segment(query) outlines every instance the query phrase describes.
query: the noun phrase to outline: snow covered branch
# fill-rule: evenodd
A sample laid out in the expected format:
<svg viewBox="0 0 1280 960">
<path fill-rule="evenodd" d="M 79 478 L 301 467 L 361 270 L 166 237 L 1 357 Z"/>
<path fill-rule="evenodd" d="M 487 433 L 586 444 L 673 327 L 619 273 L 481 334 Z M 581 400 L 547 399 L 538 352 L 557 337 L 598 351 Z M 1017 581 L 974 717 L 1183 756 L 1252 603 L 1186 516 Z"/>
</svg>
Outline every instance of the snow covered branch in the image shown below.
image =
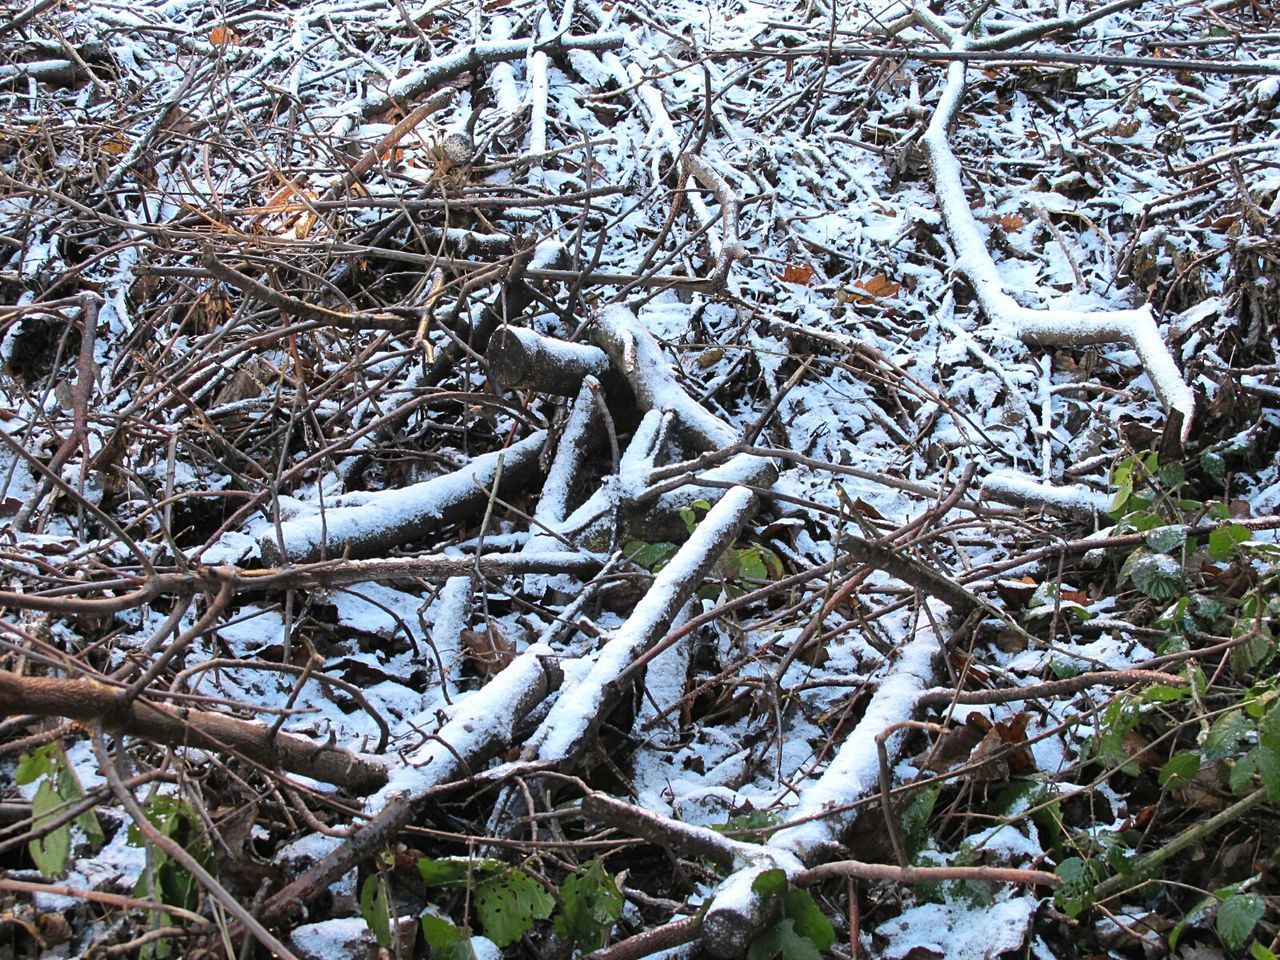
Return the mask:
<svg viewBox="0 0 1280 960">
<path fill-rule="evenodd" d="M 1008 293 L 976 222 L 963 189 L 960 166 L 950 146 L 949 131 L 958 114 L 965 89 L 965 65 L 958 61 L 949 65 L 943 91 L 922 139 L 943 217 L 955 251 L 957 268 L 970 283 L 988 319 L 1031 344 L 1080 346 L 1116 342 L 1125 344 L 1136 352 L 1164 408 L 1178 411 L 1183 415 L 1182 438 L 1188 438 L 1195 410 L 1194 397 L 1159 331 L 1149 306 L 1125 310 L 1030 309 L 1021 305 Z M 968 39 L 949 28 L 924 7 L 917 6 L 916 14 L 931 31 L 950 38 L 951 49 L 961 51 L 968 49 Z"/>
</svg>

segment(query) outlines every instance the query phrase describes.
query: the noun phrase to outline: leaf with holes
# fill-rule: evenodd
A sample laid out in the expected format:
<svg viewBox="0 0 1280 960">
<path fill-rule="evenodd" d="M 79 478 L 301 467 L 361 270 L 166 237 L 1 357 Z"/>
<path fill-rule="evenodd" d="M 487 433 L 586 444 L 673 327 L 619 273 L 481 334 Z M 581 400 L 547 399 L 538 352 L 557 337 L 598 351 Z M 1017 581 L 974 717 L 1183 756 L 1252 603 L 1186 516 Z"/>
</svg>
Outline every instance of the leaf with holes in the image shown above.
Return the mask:
<svg viewBox="0 0 1280 960">
<path fill-rule="evenodd" d="M 505 947 L 515 942 L 532 929 L 535 922 L 550 916 L 555 906 L 554 900 L 533 877 L 519 871 L 511 871 L 484 880 L 476 885 L 474 902 L 478 921 L 485 935 L 499 947 Z"/>
</svg>

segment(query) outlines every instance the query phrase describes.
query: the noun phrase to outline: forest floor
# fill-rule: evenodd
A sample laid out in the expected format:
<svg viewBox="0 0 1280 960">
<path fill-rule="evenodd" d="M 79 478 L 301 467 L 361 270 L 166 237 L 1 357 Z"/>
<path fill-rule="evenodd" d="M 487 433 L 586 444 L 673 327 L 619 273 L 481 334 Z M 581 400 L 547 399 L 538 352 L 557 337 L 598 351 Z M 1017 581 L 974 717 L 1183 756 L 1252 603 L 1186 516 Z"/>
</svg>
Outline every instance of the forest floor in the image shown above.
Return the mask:
<svg viewBox="0 0 1280 960">
<path fill-rule="evenodd" d="M 1274 957 L 1280 953 L 1280 685 L 1275 676 L 1280 610 L 1280 12 L 1259 0 L 1141 2 L 690 0 L 320 0 L 31 3 L 0 6 L 0 958 L 197 956 L 531 958 L 717 958 Z"/>
</svg>

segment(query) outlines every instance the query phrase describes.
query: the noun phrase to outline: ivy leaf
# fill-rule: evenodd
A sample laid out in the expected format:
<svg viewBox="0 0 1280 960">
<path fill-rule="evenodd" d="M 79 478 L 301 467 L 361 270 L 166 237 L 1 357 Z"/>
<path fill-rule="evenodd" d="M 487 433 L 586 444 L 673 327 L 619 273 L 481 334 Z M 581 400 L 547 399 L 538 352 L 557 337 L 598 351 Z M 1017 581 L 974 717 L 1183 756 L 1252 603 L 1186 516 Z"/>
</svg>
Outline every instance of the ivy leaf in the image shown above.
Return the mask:
<svg viewBox="0 0 1280 960">
<path fill-rule="evenodd" d="M 391 922 L 386 884 L 379 874 L 371 874 L 362 885 L 360 896 L 361 913 L 366 923 L 380 946 L 386 948 L 391 946 L 392 942 Z"/>
<path fill-rule="evenodd" d="M 788 918 L 781 921 L 753 942 L 748 952 L 748 960 L 772 960 L 780 956 L 784 960 L 821 960 L 821 954 L 811 939 L 797 933 L 792 919 Z"/>
<path fill-rule="evenodd" d="M 436 960 L 477 960 L 469 938 L 455 925 L 447 919 L 431 914 L 424 914 L 419 918 L 424 940 Z"/>
<path fill-rule="evenodd" d="M 53 744 L 38 749 L 34 754 L 22 754 L 15 771 L 15 782 L 19 785 L 26 785 L 34 782 L 38 779 L 48 775 L 52 772 L 53 766 L 50 754 Z"/>
<path fill-rule="evenodd" d="M 1251 532 L 1241 524 L 1225 524 L 1217 527 L 1210 533 L 1208 543 L 1208 557 L 1215 562 L 1223 562 L 1231 558 L 1239 545 L 1251 540 Z"/>
<path fill-rule="evenodd" d="M 555 920 L 556 932 L 563 938 L 572 940 L 585 952 L 597 951 L 603 944 L 603 936 L 620 917 L 624 900 L 613 877 L 605 869 L 598 857 L 581 870 L 569 876 L 561 886 L 560 894 L 563 905 Z"/>
<path fill-rule="evenodd" d="M 808 892 L 800 889 L 790 889 L 785 895 L 784 901 L 786 917 L 793 921 L 795 931 L 813 943 L 817 950 L 824 952 L 830 949 L 835 939 L 835 932 L 831 923 Z"/>
<path fill-rule="evenodd" d="M 1241 711 L 1234 710 L 1219 717 L 1212 725 L 1202 744 L 1202 755 L 1204 760 L 1210 763 L 1221 760 L 1238 753 L 1240 743 L 1252 730 L 1252 726 Z"/>
<path fill-rule="evenodd" d="M 1096 882 L 1095 872 L 1081 858 L 1074 857 L 1063 860 L 1055 869 L 1055 873 L 1062 881 L 1054 896 L 1055 901 L 1069 918 L 1074 918 L 1084 911 L 1091 903 L 1091 891 Z"/>
<path fill-rule="evenodd" d="M 58 876 L 65 869 L 70 855 L 71 837 L 70 824 L 63 825 L 31 841 L 28 846 L 32 858 L 42 875 L 47 879 Z M 64 802 L 55 792 L 48 777 L 40 783 L 32 802 L 34 829 L 40 830 L 42 823 L 53 819 Z"/>
<path fill-rule="evenodd" d="M 1250 936 L 1264 912 L 1263 898 L 1255 894 L 1240 894 L 1227 897 L 1219 907 L 1216 920 L 1216 929 L 1224 944 L 1231 952 L 1240 949 Z"/>
<path fill-rule="evenodd" d="M 475 888 L 475 905 L 477 918 L 485 935 L 501 948 L 515 942 L 532 929 L 535 921 L 549 917 L 555 906 L 554 900 L 534 878 L 523 872 L 513 871 L 479 881 Z"/>
<path fill-rule="evenodd" d="M 1159 786 L 1171 789 L 1179 789 L 1193 781 L 1201 768 L 1201 759 L 1196 753 L 1185 752 L 1174 755 L 1161 769 L 1158 779 Z"/>
<path fill-rule="evenodd" d="M 624 548 L 624 557 L 653 572 L 659 571 L 673 557 L 679 548 L 676 544 L 667 542 L 649 543 L 637 540 L 628 542 Z"/>
</svg>

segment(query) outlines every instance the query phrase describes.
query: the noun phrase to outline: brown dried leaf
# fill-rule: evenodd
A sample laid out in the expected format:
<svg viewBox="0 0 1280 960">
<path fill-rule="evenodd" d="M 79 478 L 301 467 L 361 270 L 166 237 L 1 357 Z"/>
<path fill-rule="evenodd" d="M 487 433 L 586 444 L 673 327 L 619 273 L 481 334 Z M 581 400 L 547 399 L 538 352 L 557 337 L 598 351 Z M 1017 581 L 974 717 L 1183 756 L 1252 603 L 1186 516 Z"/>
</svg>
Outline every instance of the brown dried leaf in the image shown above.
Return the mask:
<svg viewBox="0 0 1280 960">
<path fill-rule="evenodd" d="M 846 292 L 847 302 L 852 302 L 860 304 L 873 304 L 880 300 L 896 296 L 902 288 L 901 284 L 893 281 L 881 274 L 877 274 L 865 279 L 854 282 L 853 289 Z"/>
<path fill-rule="evenodd" d="M 487 631 L 461 630 L 460 635 L 465 655 L 473 664 L 482 677 L 486 680 L 509 665 L 515 657 L 515 645 L 495 626 L 491 626 Z"/>
<path fill-rule="evenodd" d="M 1016 232 L 1024 227 L 1026 222 L 1024 218 L 1019 214 L 1015 213 L 1009 213 L 1001 216 L 995 219 L 995 223 L 1003 232 L 1008 233 Z"/>
<path fill-rule="evenodd" d="M 807 264 L 787 264 L 780 278 L 785 283 L 807 286 L 811 283 L 814 273 L 813 268 Z"/>
<path fill-rule="evenodd" d="M 216 46 L 224 46 L 238 42 L 239 38 L 232 30 L 224 25 L 219 25 L 212 28 L 208 36 L 209 42 Z"/>
<path fill-rule="evenodd" d="M 1018 608 L 1026 605 L 1034 594 L 1037 585 L 1035 580 L 1027 575 L 1017 579 L 1002 579 L 997 581 L 996 586 L 997 595 L 1011 608 Z"/>
</svg>

